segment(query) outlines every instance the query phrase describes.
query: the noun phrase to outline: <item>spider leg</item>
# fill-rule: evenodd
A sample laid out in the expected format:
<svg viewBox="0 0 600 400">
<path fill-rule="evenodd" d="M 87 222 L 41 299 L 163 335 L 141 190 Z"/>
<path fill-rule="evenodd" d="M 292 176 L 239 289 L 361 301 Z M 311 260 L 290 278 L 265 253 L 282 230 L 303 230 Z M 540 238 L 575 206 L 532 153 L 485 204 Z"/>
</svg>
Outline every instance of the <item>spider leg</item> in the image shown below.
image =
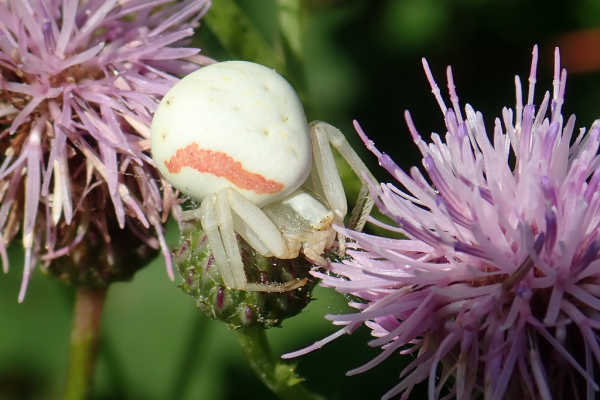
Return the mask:
<svg viewBox="0 0 600 400">
<path fill-rule="evenodd" d="M 348 225 L 348 227 L 357 231 L 361 231 L 364 226 L 367 217 L 370 213 L 374 203 L 369 194 L 367 181 L 376 183 L 377 181 L 360 157 L 350 145 L 341 131 L 328 123 L 320 121 L 313 121 L 310 125 L 311 132 L 323 132 L 327 137 L 328 142 L 335 147 L 361 181 L 362 185 L 355 207 L 352 212 Z"/>
<path fill-rule="evenodd" d="M 347 212 L 347 202 L 343 186 L 329 142 L 329 139 L 325 127 L 329 124 L 312 122 L 309 126 L 311 135 L 313 150 L 314 167 L 311 172 L 315 189 L 323 194 L 329 206 L 335 214 L 334 223 L 342 225 Z"/>
<path fill-rule="evenodd" d="M 188 221 L 200 219 L 200 208 L 196 208 L 198 209 L 189 210 L 185 210 L 181 212 L 181 220 L 184 221 Z"/>
<path fill-rule="evenodd" d="M 349 228 L 359 232 L 363 230 L 364 226 L 369 215 L 374 205 L 374 202 L 371 196 L 370 197 L 369 186 L 364 182 L 363 182 L 356 201 L 355 206 L 353 209 L 347 225 Z"/>
<path fill-rule="evenodd" d="M 227 188 L 218 192 L 216 196 L 215 209 L 220 233 L 225 252 L 229 262 L 229 266 L 234 282 L 234 288 L 239 289 L 246 289 L 247 280 L 244 265 L 241 256 L 233 225 L 233 221 L 230 208 L 229 195 L 231 189 Z"/>
<path fill-rule="evenodd" d="M 237 232 L 256 250 L 264 256 L 274 256 L 281 259 L 290 259 L 298 256 L 298 251 L 290 248 L 287 244 L 281 232 L 275 224 L 267 216 L 262 210 L 232 188 L 229 192 L 229 197 L 231 209 L 239 219 L 240 228 Z M 294 279 L 283 284 L 255 284 L 249 283 L 246 290 L 265 291 L 291 291 L 306 284 L 307 280 Z"/>
<path fill-rule="evenodd" d="M 260 240 L 256 235 L 236 213 L 232 214 L 234 231 L 242 236 L 247 243 L 254 248 L 257 252 L 266 257 L 273 257 L 274 255 Z M 199 206 L 198 208 L 194 209 L 181 211 L 181 221 L 186 221 L 201 220 L 201 210 Z"/>
<path fill-rule="evenodd" d="M 233 189 L 229 189 L 229 198 L 231 209 L 239 218 L 238 224 L 241 229 L 237 230 L 251 246 L 261 254 L 265 256 L 274 256 L 281 259 L 286 259 L 295 258 L 298 254 L 291 254 L 281 232 L 278 228 L 267 216 L 263 211 L 245 197 Z"/>
<path fill-rule="evenodd" d="M 227 287 L 235 287 L 235 282 L 221 236 L 219 229 L 219 226 L 214 206 L 217 198 L 216 194 L 213 194 L 206 197 L 202 202 L 199 211 L 202 226 L 210 245 L 211 251 L 223 279 L 224 283 Z"/>
<path fill-rule="evenodd" d="M 240 217 L 234 212 L 232 215 L 233 219 L 233 223 L 235 232 L 239 234 L 252 248 L 260 254 L 266 257 L 273 257 L 274 255 Z"/>
<path fill-rule="evenodd" d="M 242 261 L 236 236 L 236 231 L 232 211 L 244 223 L 247 229 L 253 235 L 244 235 L 252 238 L 249 245 L 258 247 L 257 252 L 265 249 L 279 258 L 293 258 L 288 249 L 281 233 L 269 218 L 255 205 L 232 188 L 226 188 L 217 193 L 214 205 L 214 209 L 225 255 L 228 260 L 227 267 L 227 272 L 219 266 L 221 272 L 230 274 L 234 284 L 226 286 L 233 288 L 250 291 L 279 292 L 284 292 L 296 289 L 306 283 L 306 279 L 301 280 L 295 279 L 284 284 L 274 283 L 248 283 L 244 265 Z"/>
</svg>

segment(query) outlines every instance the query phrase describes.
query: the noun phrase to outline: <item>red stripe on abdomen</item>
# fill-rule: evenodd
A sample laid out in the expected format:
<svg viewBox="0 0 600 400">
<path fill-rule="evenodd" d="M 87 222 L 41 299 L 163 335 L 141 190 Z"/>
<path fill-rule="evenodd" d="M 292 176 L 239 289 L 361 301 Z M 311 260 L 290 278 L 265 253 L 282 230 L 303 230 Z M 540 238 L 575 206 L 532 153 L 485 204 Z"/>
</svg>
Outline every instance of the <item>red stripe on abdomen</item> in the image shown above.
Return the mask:
<svg viewBox="0 0 600 400">
<path fill-rule="evenodd" d="M 274 194 L 279 192 L 285 187 L 282 183 L 272 180 L 266 179 L 264 176 L 245 170 L 240 162 L 235 160 L 224 152 L 210 150 L 200 149 L 196 143 L 192 143 L 181 149 L 178 149 L 175 154 L 165 161 L 165 165 L 171 174 L 180 172 L 183 167 L 190 167 L 202 173 L 208 173 L 219 177 L 223 177 L 239 188 L 253 191 L 257 194 Z"/>
</svg>

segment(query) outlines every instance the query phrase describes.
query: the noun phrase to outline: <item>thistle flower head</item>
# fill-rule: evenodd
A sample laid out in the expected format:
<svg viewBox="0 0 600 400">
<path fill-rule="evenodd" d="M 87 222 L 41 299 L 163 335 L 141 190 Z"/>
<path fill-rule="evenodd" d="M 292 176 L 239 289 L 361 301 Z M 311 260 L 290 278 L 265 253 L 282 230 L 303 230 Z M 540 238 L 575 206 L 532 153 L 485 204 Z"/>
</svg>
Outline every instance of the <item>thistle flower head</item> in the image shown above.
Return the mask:
<svg viewBox="0 0 600 400">
<path fill-rule="evenodd" d="M 447 73 L 451 107 L 447 107 L 424 59 L 425 72 L 444 116 L 447 131 L 444 138 L 434 133 L 429 144 L 421 138 L 407 112 L 406 119 L 413 139 L 423 156 L 423 165 L 430 181 L 415 167 L 407 174 L 368 140 L 357 124 L 356 129 L 384 167 L 402 184 L 403 190 L 389 183 L 371 189 L 379 208 L 397 223 L 394 227 L 372 220 L 376 224 L 407 236 L 403 240 L 390 239 L 344 230 L 345 235 L 356 240 L 356 249 L 350 253 L 354 260 L 332 266 L 334 275 L 321 274 L 324 284 L 359 298 L 351 303 L 360 313 L 327 317 L 344 328 L 330 337 L 288 357 L 307 352 L 365 323 L 376 337 L 368 343 L 382 348 L 382 353 L 366 365 L 348 372 L 354 374 L 367 370 L 394 353 L 409 354 L 414 358 L 401 373 L 401 381 L 383 396 L 388 399 L 399 394 L 407 398 L 415 384 L 428 379 L 430 397 L 474 398 L 482 394 L 487 399 L 559 399 L 570 393 L 593 399 L 598 388 L 594 372 L 600 365 L 598 334 L 600 327 L 600 166 L 600 121 L 574 135 L 575 116 L 565 121 L 561 113 L 567 76 L 556 50 L 553 90 L 545 94 L 538 108 L 534 103 L 538 48 L 534 48 L 527 98 L 523 102 L 520 79 L 516 77 L 517 109 L 503 109 L 502 117 L 496 119 L 489 139 L 482 115 L 467 104 L 462 112 L 449 67 Z"/>
<path fill-rule="evenodd" d="M 112 268 L 123 254 L 114 250 L 122 245 L 124 253 L 145 259 L 149 249 L 162 249 L 169 261 L 161 226 L 176 203 L 175 195 L 169 184 L 160 177 L 148 152 L 151 117 L 160 99 L 180 77 L 209 61 L 198 55 L 198 49 L 181 47 L 209 5 L 209 0 L 187 0 L 176 2 L 165 0 L 0 0 L 0 150 L 4 156 L 0 168 L 0 251 L 5 272 L 8 267 L 5 247 L 21 232 L 26 256 L 22 288 L 18 299 L 22 301 L 31 271 L 38 261 L 72 284 L 101 285 L 115 279 L 128 279 L 133 271 L 123 273 Z M 86 262 L 105 265 L 100 270 L 88 271 Z"/>
</svg>

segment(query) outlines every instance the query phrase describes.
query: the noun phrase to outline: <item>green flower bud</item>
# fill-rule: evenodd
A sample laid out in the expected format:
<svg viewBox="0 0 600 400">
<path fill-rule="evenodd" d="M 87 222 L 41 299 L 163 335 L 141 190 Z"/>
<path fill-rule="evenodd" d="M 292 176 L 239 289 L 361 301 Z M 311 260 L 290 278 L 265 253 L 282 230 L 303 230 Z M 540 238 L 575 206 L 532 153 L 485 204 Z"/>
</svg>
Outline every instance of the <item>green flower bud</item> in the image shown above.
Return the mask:
<svg viewBox="0 0 600 400">
<path fill-rule="evenodd" d="M 311 292 L 318 281 L 308 273 L 314 265 L 301 254 L 295 259 L 280 259 L 273 257 L 265 257 L 256 252 L 251 246 L 238 236 L 238 243 L 246 273 L 249 282 L 279 282 L 284 283 L 296 278 L 307 278 L 308 282 L 303 286 L 290 292 L 260 292 L 229 289 L 225 285 L 210 250 L 206 236 L 199 221 L 189 221 L 184 223 L 179 248 L 174 250 L 174 265 L 183 279 L 182 290 L 197 300 L 198 307 L 209 317 L 222 321 L 231 329 L 259 326 L 266 328 L 280 325 L 283 320 L 299 313 L 312 299 Z"/>
</svg>

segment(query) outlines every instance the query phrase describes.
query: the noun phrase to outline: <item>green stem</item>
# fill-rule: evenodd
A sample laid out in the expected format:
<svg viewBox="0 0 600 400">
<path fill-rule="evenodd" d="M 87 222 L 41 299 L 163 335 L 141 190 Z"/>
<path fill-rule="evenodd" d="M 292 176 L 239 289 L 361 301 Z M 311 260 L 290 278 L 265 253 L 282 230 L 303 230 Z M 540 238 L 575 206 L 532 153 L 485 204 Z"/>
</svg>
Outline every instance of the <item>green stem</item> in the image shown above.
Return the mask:
<svg viewBox="0 0 600 400">
<path fill-rule="evenodd" d="M 281 362 L 281 360 L 275 358 L 267 340 L 266 331 L 258 327 L 237 329 L 238 337 L 245 355 L 256 374 L 266 386 L 283 400 L 324 400 L 324 397 L 309 392 L 301 383 L 302 379 L 294 372 L 295 366 Z"/>
<path fill-rule="evenodd" d="M 107 288 L 94 289 L 86 287 L 78 287 L 76 294 L 70 350 L 68 373 L 63 400 L 81 400 L 89 398 L 92 387 L 98 353 L 99 331 L 102 312 Z"/>
</svg>

